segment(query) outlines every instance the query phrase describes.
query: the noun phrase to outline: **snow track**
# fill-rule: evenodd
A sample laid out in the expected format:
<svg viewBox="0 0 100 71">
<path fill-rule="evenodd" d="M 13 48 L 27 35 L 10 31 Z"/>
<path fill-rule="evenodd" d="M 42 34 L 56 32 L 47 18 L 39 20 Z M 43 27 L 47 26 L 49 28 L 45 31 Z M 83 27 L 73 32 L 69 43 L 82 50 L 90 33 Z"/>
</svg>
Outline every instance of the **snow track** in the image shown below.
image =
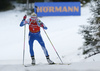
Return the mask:
<svg viewBox="0 0 100 71">
<path fill-rule="evenodd" d="M 100 71 L 100 62 L 77 62 L 79 63 L 74 63 L 70 65 L 49 65 L 39 64 L 34 66 L 28 67 L 23 67 L 25 66 L 18 64 L 20 65 L 0 65 L 0 71 Z"/>
</svg>

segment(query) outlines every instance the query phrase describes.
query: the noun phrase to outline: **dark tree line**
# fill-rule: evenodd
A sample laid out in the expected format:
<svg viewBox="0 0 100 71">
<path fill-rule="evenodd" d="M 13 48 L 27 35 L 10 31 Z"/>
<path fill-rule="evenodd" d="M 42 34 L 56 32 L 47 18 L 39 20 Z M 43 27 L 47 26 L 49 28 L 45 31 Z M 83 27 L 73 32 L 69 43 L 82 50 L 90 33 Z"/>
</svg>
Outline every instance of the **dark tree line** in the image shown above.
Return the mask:
<svg viewBox="0 0 100 71">
<path fill-rule="evenodd" d="M 9 4 L 9 0 L 0 0 L 0 10 L 7 8 L 8 5 L 9 7 L 10 2 Z"/>
<path fill-rule="evenodd" d="M 9 9 L 13 7 L 12 6 L 10 2 L 11 1 L 15 1 L 19 3 L 26 3 L 27 0 L 0 0 L 0 11 L 3 10 Z M 50 0 L 48 1 L 57 2 L 73 2 L 82 1 L 86 1 L 87 2 L 91 0 Z M 44 2 L 44 0 L 29 0 L 29 3 L 40 2 Z"/>
</svg>

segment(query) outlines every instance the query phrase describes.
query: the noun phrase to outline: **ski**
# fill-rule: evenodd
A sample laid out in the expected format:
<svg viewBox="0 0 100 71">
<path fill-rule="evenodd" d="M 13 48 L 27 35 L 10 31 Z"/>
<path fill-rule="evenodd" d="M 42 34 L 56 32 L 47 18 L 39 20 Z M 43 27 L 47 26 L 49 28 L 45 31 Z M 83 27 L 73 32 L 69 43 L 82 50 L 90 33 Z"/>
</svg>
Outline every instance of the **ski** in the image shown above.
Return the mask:
<svg viewBox="0 0 100 71">
<path fill-rule="evenodd" d="M 29 67 L 37 65 L 37 64 L 34 65 L 30 64 L 26 64 L 28 65 L 24 65 L 24 67 Z"/>
<path fill-rule="evenodd" d="M 36 65 L 28 64 L 23 66 L 25 67 L 29 67 L 39 65 L 71 65 L 71 63 L 62 63 L 64 64 L 60 63 L 55 63 L 53 64 L 34 64 Z"/>
<path fill-rule="evenodd" d="M 55 65 L 71 65 L 71 63 L 55 63 Z"/>
</svg>

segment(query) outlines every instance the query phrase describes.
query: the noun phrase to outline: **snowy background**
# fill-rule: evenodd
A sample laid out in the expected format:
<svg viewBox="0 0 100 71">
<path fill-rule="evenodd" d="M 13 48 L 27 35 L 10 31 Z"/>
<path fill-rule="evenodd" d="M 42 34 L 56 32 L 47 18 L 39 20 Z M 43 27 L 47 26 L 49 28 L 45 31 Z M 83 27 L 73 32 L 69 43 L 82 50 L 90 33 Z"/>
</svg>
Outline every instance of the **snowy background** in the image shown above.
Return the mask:
<svg viewBox="0 0 100 71">
<path fill-rule="evenodd" d="M 55 47 L 61 58 L 64 63 L 71 63 L 71 65 L 51 65 L 53 66 L 46 65 L 42 65 L 46 63 L 47 63 L 43 52 L 40 45 L 39 45 L 37 41 L 34 42 L 34 47 L 36 62 L 36 64 L 41 64 L 34 67 L 24 68 L 22 64 L 23 56 L 23 51 L 24 33 L 24 27 L 20 27 L 19 25 L 23 17 L 26 13 L 26 12 L 17 11 L 19 10 L 17 9 L 11 10 L 3 12 L 0 12 L 0 71 L 11 71 L 12 68 L 12 71 L 34 71 L 32 70 L 39 71 L 56 71 L 54 70 L 61 71 L 96 71 L 100 71 L 100 54 L 99 54 L 87 59 L 84 59 L 84 56 L 80 54 L 83 52 L 79 50 L 77 50 L 81 47 L 84 40 L 83 40 L 81 35 L 79 33 L 80 25 L 88 24 L 87 21 L 87 17 L 88 19 L 91 15 L 89 8 L 89 4 L 84 7 L 81 8 L 81 16 L 59 16 L 43 17 L 39 17 L 40 20 L 43 21 L 48 28 L 46 31 Z M 49 53 L 51 60 L 52 60 L 56 63 L 60 63 L 60 61 L 57 56 L 53 48 L 47 38 L 42 28 L 41 30 L 41 34 L 45 43 L 47 49 Z M 28 37 L 28 26 L 27 24 L 26 31 L 26 39 L 25 56 L 25 64 L 29 64 L 31 63 L 30 52 L 29 54 Z M 31 16 L 27 16 L 28 19 Z"/>
</svg>

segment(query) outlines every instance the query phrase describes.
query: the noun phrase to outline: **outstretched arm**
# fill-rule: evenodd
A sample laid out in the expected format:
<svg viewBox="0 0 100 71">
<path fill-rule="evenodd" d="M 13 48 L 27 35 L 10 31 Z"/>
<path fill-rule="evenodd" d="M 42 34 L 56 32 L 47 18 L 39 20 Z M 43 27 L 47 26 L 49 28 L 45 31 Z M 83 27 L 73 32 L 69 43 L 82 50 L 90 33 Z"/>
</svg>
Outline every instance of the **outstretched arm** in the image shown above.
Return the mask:
<svg viewBox="0 0 100 71">
<path fill-rule="evenodd" d="M 37 22 L 39 26 L 46 30 L 48 29 L 43 22 L 40 22 L 42 21 L 38 19 Z"/>
<path fill-rule="evenodd" d="M 20 27 L 24 26 L 25 24 L 24 25 L 25 20 L 22 20 L 20 24 Z"/>
<path fill-rule="evenodd" d="M 28 23 L 25 19 L 26 19 L 27 16 L 25 15 L 23 18 L 23 19 L 20 24 L 20 28 L 21 27 Z"/>
</svg>

